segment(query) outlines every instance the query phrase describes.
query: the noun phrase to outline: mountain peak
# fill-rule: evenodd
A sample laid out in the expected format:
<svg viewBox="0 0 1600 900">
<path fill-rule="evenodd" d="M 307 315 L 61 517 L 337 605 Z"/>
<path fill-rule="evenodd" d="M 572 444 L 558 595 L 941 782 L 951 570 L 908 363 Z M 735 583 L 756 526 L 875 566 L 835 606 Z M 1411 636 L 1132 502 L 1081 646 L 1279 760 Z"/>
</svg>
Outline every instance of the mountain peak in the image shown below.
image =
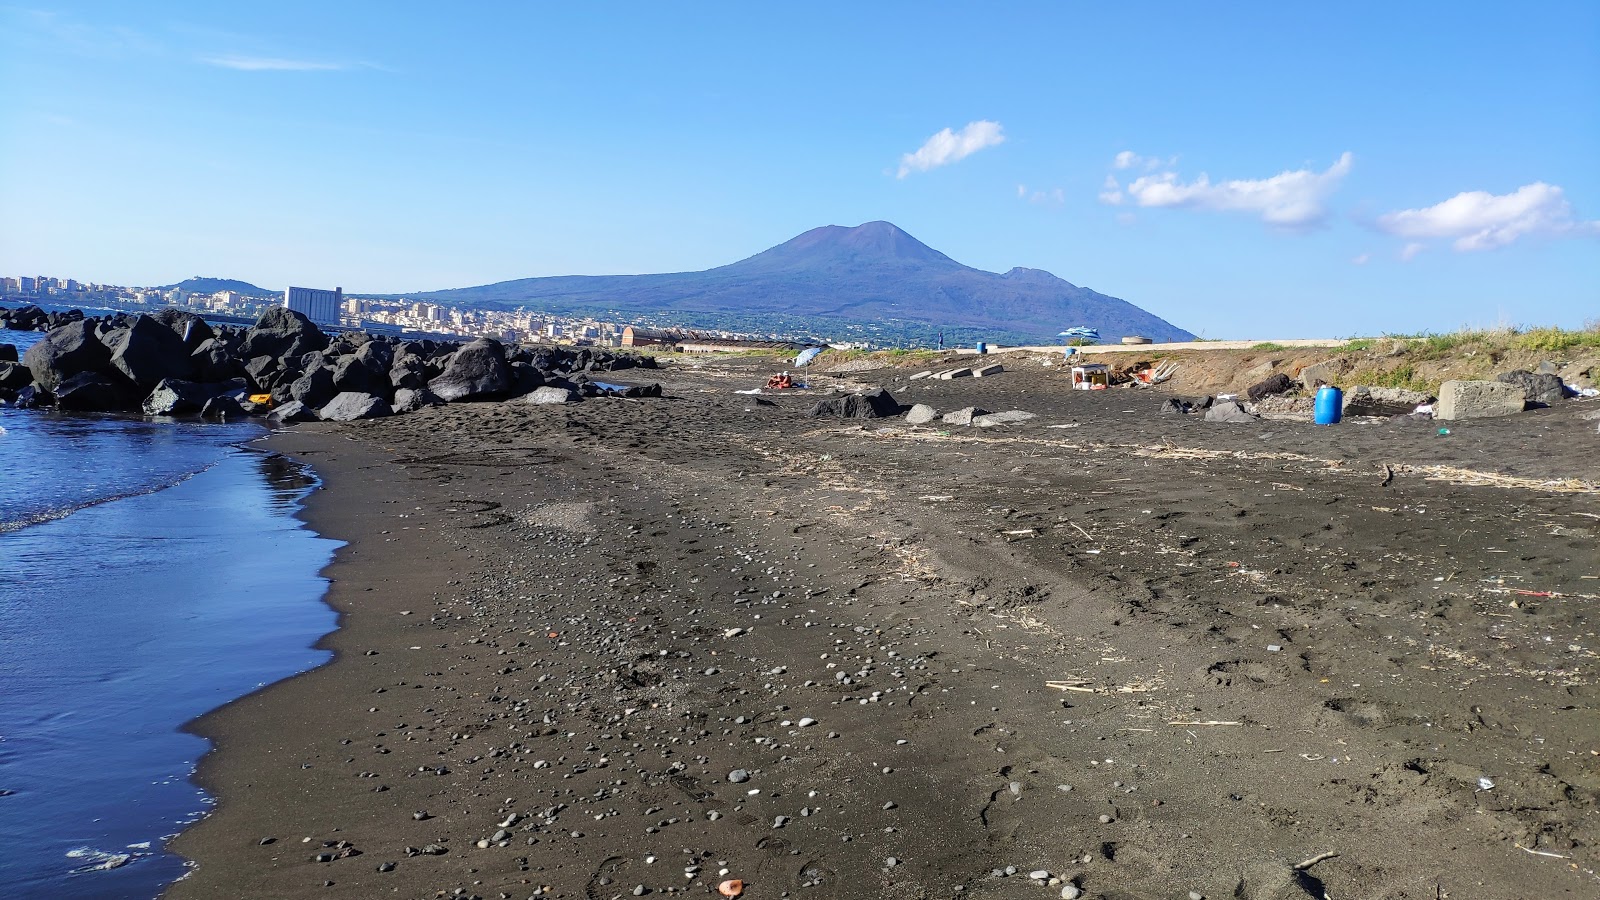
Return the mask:
<svg viewBox="0 0 1600 900">
<path fill-rule="evenodd" d="M 812 229 L 788 241 L 734 265 L 749 268 L 790 268 L 797 265 L 877 264 L 899 262 L 931 263 L 953 266 L 960 265 L 944 254 L 927 246 L 897 226 L 887 221 L 872 221 L 853 227 L 830 225 Z"/>
</svg>

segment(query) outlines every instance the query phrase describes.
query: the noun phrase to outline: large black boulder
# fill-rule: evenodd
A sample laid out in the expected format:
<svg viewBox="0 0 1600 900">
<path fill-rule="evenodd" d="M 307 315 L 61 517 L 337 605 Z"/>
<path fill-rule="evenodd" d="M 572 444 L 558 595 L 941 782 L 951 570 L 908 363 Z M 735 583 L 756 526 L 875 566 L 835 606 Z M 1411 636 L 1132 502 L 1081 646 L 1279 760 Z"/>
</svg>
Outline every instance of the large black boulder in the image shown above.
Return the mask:
<svg viewBox="0 0 1600 900">
<path fill-rule="evenodd" d="M 339 392 L 354 392 L 386 397 L 392 394 L 387 368 L 371 355 L 363 356 L 359 351 L 339 357 L 333 372 L 333 383 Z"/>
<path fill-rule="evenodd" d="M 33 375 L 30 369 L 19 362 L 10 361 L 8 362 L 0 362 L 0 389 L 16 390 L 25 387 L 33 382 Z"/>
<path fill-rule="evenodd" d="M 142 409 L 148 415 L 180 415 L 201 412 L 209 400 L 222 396 L 237 398 L 244 396 L 249 390 L 245 380 L 241 378 L 232 381 L 220 383 L 199 383 L 178 379 L 165 379 L 142 401 Z"/>
<path fill-rule="evenodd" d="M 128 328 L 114 334 L 106 345 L 110 353 L 110 366 L 141 388 L 150 389 L 164 379 L 193 379 L 194 366 L 190 356 L 191 351 L 174 331 L 149 316 L 141 315 L 134 319 Z"/>
<path fill-rule="evenodd" d="M 893 416 L 900 414 L 901 406 L 889 392 L 882 388 L 875 388 L 865 392 L 832 399 L 819 401 L 810 412 L 811 417 L 834 417 L 850 419 L 867 419 Z"/>
<path fill-rule="evenodd" d="M 223 420 L 244 418 L 247 414 L 241 403 L 234 395 L 226 394 L 214 397 L 205 402 L 200 412 L 201 418 Z"/>
<path fill-rule="evenodd" d="M 342 392 L 318 411 L 319 416 L 325 421 L 343 422 L 388 416 L 392 414 L 392 409 L 387 401 L 380 397 L 358 392 Z"/>
<path fill-rule="evenodd" d="M 168 308 L 154 313 L 151 317 L 177 334 L 191 353 L 206 341 L 215 337 L 215 331 L 201 317 L 190 312 Z"/>
<path fill-rule="evenodd" d="M 137 403 L 137 396 L 122 380 L 100 372 L 90 371 L 76 374 L 61 382 L 54 390 L 57 407 L 64 410 L 81 411 L 120 411 L 129 409 Z"/>
<path fill-rule="evenodd" d="M 20 361 L 16 346 L 8 343 L 0 343 L 0 362 L 7 362 L 16 363 Z"/>
<path fill-rule="evenodd" d="M 425 387 L 429 379 L 428 364 L 422 356 L 411 353 L 402 352 L 395 357 L 388 374 L 389 380 L 396 389 L 419 389 Z"/>
<path fill-rule="evenodd" d="M 545 385 L 546 381 L 545 374 L 528 362 L 518 360 L 510 364 L 513 383 L 512 393 L 520 396 L 535 390 Z"/>
<path fill-rule="evenodd" d="M 309 422 L 318 420 L 315 410 L 298 401 L 291 400 L 276 407 L 266 416 L 270 424 L 279 425 L 297 422 Z"/>
<path fill-rule="evenodd" d="M 308 372 L 289 384 L 287 396 L 312 408 L 321 408 L 334 398 L 340 391 L 335 387 L 334 373 L 330 368 L 319 367 Z"/>
<path fill-rule="evenodd" d="M 80 319 L 50 330 L 43 339 L 27 349 L 23 356 L 23 361 L 33 373 L 34 382 L 45 390 L 53 390 L 68 378 L 79 373 L 99 370 L 109 364 L 111 352 L 95 338 L 92 322 Z"/>
<path fill-rule="evenodd" d="M 379 371 L 386 371 L 393 365 L 395 355 L 393 346 L 385 342 L 364 334 L 361 335 L 369 339 L 354 351 L 357 357 L 370 368 Z"/>
<path fill-rule="evenodd" d="M 227 345 L 214 338 L 202 343 L 191 355 L 191 362 L 196 380 L 203 382 L 221 381 L 236 377 L 249 377 L 244 363 L 228 350 Z"/>
<path fill-rule="evenodd" d="M 442 373 L 428 383 L 429 389 L 441 399 L 449 402 L 500 397 L 508 393 L 513 385 L 510 369 L 505 359 L 504 348 L 499 342 L 489 338 L 480 338 L 458 349 Z"/>
<path fill-rule="evenodd" d="M 444 403 L 425 387 L 417 389 L 401 388 L 396 389 L 392 406 L 392 411 L 396 414 L 404 414 L 414 412 L 426 407 L 442 405 Z"/>
<path fill-rule="evenodd" d="M 275 374 L 280 368 L 277 358 L 267 355 L 260 355 L 252 357 L 247 357 L 244 366 L 246 374 L 256 385 L 264 389 L 271 386 Z"/>
<path fill-rule="evenodd" d="M 303 314 L 282 306 L 270 306 L 263 310 L 256 322 L 246 333 L 241 352 L 247 359 L 263 355 L 280 357 L 324 349 L 328 344 L 328 338 Z"/>
</svg>

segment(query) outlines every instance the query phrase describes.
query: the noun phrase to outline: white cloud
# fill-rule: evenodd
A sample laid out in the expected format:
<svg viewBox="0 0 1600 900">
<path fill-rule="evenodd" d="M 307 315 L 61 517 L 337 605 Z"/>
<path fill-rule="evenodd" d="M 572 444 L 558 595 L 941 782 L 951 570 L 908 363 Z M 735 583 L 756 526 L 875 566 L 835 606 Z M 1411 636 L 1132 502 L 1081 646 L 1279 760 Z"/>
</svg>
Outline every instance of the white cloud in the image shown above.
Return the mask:
<svg viewBox="0 0 1600 900">
<path fill-rule="evenodd" d="M 1291 229 L 1302 229 L 1317 226 L 1327 217 L 1326 198 L 1336 190 L 1343 177 L 1350 171 L 1353 156 L 1347 151 L 1327 170 L 1319 173 L 1308 169 L 1286 171 L 1266 179 L 1213 182 L 1203 172 L 1194 182 L 1182 183 L 1174 171 L 1142 176 L 1127 186 L 1127 193 L 1140 207 L 1190 208 L 1215 211 L 1243 212 L 1258 215 L 1266 224 Z"/>
<path fill-rule="evenodd" d="M 1115 176 L 1108 175 L 1103 184 L 1102 189 L 1098 196 L 1100 201 L 1108 205 L 1120 205 L 1124 198 L 1119 182 Z"/>
<path fill-rule="evenodd" d="M 1171 167 L 1176 165 L 1178 157 L 1173 156 L 1165 160 L 1155 157 L 1144 157 L 1132 151 L 1124 151 L 1118 152 L 1113 161 L 1113 168 L 1120 170 L 1125 170 L 1131 168 L 1142 168 L 1146 170 L 1153 170 L 1164 166 Z"/>
<path fill-rule="evenodd" d="M 1494 195 L 1481 191 L 1464 192 L 1431 207 L 1396 211 L 1380 216 L 1376 223 L 1379 229 L 1395 236 L 1417 240 L 1452 238 L 1454 248 L 1462 253 L 1505 247 L 1524 235 L 1541 234 L 1553 236 L 1600 235 L 1600 221 L 1580 221 L 1559 187 L 1536 181 L 1506 195 Z"/>
<path fill-rule="evenodd" d="M 1066 199 L 1064 189 L 1059 187 L 1048 190 L 1029 190 L 1025 184 L 1018 184 L 1016 194 L 1017 198 L 1032 204 L 1041 205 L 1059 206 L 1064 205 Z"/>
<path fill-rule="evenodd" d="M 1425 248 L 1425 244 L 1413 242 L 1405 245 L 1400 252 L 1399 257 L 1401 261 L 1408 262 L 1415 258 Z"/>
<path fill-rule="evenodd" d="M 902 179 L 913 172 L 923 172 L 956 162 L 980 150 L 1003 143 L 1005 139 L 1000 123 L 987 120 L 981 120 L 968 123 L 959 133 L 946 128 L 933 135 L 917 151 L 902 155 L 897 177 Z"/>
<path fill-rule="evenodd" d="M 345 69 L 349 67 L 342 63 L 323 62 L 266 57 L 229 55 L 205 57 L 200 58 L 200 62 L 214 66 L 241 71 L 333 71 Z"/>
<path fill-rule="evenodd" d="M 1350 259 L 1351 264 L 1359 266 L 1364 266 L 1370 261 L 1371 257 L 1370 253 L 1362 253 Z"/>
</svg>

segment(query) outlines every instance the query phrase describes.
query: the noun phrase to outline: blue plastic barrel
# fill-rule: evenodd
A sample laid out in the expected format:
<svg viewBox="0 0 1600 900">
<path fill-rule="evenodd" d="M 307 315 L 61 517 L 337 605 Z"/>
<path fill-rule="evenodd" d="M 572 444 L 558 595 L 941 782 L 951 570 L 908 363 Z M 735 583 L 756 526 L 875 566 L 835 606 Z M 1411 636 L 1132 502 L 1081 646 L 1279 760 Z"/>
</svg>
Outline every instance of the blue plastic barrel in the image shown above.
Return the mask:
<svg viewBox="0 0 1600 900">
<path fill-rule="evenodd" d="M 1314 422 L 1318 425 L 1327 425 L 1338 424 L 1342 417 L 1342 392 L 1339 388 L 1329 385 L 1323 385 L 1316 393 L 1314 403 Z"/>
<path fill-rule="evenodd" d="M 978 342 L 975 349 L 978 354 L 982 355 L 987 353 L 987 347 L 986 342 Z"/>
</svg>

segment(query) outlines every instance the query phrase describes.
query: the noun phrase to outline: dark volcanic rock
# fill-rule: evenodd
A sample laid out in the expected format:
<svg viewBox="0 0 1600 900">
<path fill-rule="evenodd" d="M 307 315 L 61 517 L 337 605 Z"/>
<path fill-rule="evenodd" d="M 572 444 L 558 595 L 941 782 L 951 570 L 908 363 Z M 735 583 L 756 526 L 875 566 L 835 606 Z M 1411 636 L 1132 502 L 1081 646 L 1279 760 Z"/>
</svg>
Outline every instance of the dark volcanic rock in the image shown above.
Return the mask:
<svg viewBox="0 0 1600 900">
<path fill-rule="evenodd" d="M 1497 378 L 1499 382 L 1517 385 L 1523 389 L 1525 403 L 1549 406 L 1565 398 L 1565 388 L 1563 380 L 1556 374 L 1538 374 L 1524 370 L 1518 370 L 1501 374 Z"/>
<path fill-rule="evenodd" d="M 207 419 L 220 419 L 224 420 L 242 418 L 247 414 L 240 402 L 235 396 L 228 394 L 213 397 L 206 401 L 200 412 L 201 417 Z"/>
<path fill-rule="evenodd" d="M 291 400 L 276 407 L 266 416 L 270 424 L 284 424 L 296 422 L 318 421 L 318 416 L 313 409 L 298 401 Z"/>
<path fill-rule="evenodd" d="M 417 389 L 425 387 L 429 377 L 427 361 L 420 356 L 412 353 L 402 353 L 397 355 L 389 371 L 389 380 L 396 389 Z"/>
<path fill-rule="evenodd" d="M 263 355 L 282 357 L 286 355 L 298 356 L 306 352 L 324 349 L 328 344 L 327 338 L 305 315 L 281 306 L 271 306 L 263 310 L 256 323 L 247 332 L 241 352 L 247 359 Z"/>
<path fill-rule="evenodd" d="M 339 392 L 357 392 L 383 397 L 390 395 L 393 389 L 388 378 L 387 367 L 370 355 L 364 356 L 358 352 L 340 357 L 333 372 L 333 383 Z"/>
<path fill-rule="evenodd" d="M 152 314 L 151 318 L 173 331 L 178 336 L 190 353 L 198 349 L 201 344 L 215 337 L 215 331 L 201 317 L 192 313 L 175 309 L 164 309 Z"/>
<path fill-rule="evenodd" d="M 47 333 L 45 338 L 27 349 L 22 360 L 31 370 L 35 383 L 47 390 L 53 390 L 70 376 L 100 369 L 110 363 L 110 351 L 95 338 L 92 324 L 83 319 L 53 329 Z"/>
<path fill-rule="evenodd" d="M 190 356 L 196 380 L 203 382 L 221 381 L 236 377 L 247 377 L 248 373 L 242 361 L 232 354 L 223 343 L 214 338 L 201 344 Z"/>
<path fill-rule="evenodd" d="M 165 379 L 143 400 L 142 407 L 146 415 L 180 415 L 202 412 L 207 402 L 220 396 L 241 397 L 249 391 L 247 384 L 243 378 L 223 383 L 199 383 L 177 379 Z"/>
<path fill-rule="evenodd" d="M 387 416 L 392 414 L 392 409 L 388 402 L 377 396 L 356 392 L 342 392 L 319 411 L 319 417 L 326 421 L 343 422 Z"/>
<path fill-rule="evenodd" d="M 882 388 L 876 388 L 863 393 L 847 395 L 843 397 L 820 401 L 814 406 L 810 413 L 811 417 L 837 417 L 849 419 L 866 419 L 892 416 L 900 414 L 901 406 L 888 391 Z"/>
<path fill-rule="evenodd" d="M 54 399 L 50 392 L 31 384 L 18 390 L 13 405 L 19 409 L 30 409 L 48 405 Z"/>
<path fill-rule="evenodd" d="M 513 382 L 512 394 L 523 395 L 533 391 L 545 385 L 546 381 L 544 373 L 526 361 L 519 360 L 510 364 Z"/>
<path fill-rule="evenodd" d="M 1258 401 L 1268 396 L 1290 393 L 1296 386 L 1295 382 L 1286 374 L 1278 373 L 1250 387 L 1247 391 L 1248 398 L 1252 401 Z"/>
<path fill-rule="evenodd" d="M 334 373 L 331 369 L 320 367 L 309 371 L 289 384 L 288 395 L 291 399 L 301 402 L 312 408 L 320 408 L 332 400 L 340 391 L 335 385 Z"/>
<path fill-rule="evenodd" d="M 244 364 L 246 374 L 256 385 L 264 389 L 272 384 L 274 375 L 280 368 L 277 358 L 267 355 L 262 355 L 249 358 Z"/>
<path fill-rule="evenodd" d="M 406 388 L 396 389 L 392 409 L 395 414 L 404 414 L 414 412 L 425 407 L 443 405 L 443 402 L 426 387 L 416 389 Z"/>
<path fill-rule="evenodd" d="M 504 395 L 512 388 L 511 371 L 504 358 L 504 348 L 499 342 L 488 338 L 481 338 L 459 348 L 452 357 L 449 364 L 441 374 L 427 385 L 437 396 L 448 402 L 477 399 L 486 399 Z"/>
<path fill-rule="evenodd" d="M 14 345 L 7 343 L 0 343 L 0 362 L 5 362 L 16 363 L 20 361 L 17 349 Z"/>
<path fill-rule="evenodd" d="M 16 390 L 25 387 L 33 382 L 33 373 L 27 366 L 15 361 L 0 362 L 0 389 Z"/>
<path fill-rule="evenodd" d="M 106 374 L 91 371 L 78 373 L 64 380 L 55 390 L 56 403 L 59 409 L 77 411 L 119 411 L 129 409 L 137 403 L 136 396 L 125 383 Z"/>
<path fill-rule="evenodd" d="M 110 353 L 110 365 L 141 388 L 152 388 L 164 379 L 191 379 L 194 374 L 194 367 L 189 355 L 191 351 L 174 331 L 149 316 L 139 315 L 128 328 L 115 334 L 106 345 Z"/>
<path fill-rule="evenodd" d="M 368 339 L 355 352 L 355 356 L 370 368 L 379 372 L 384 372 L 392 366 L 394 361 L 394 354 L 393 347 L 386 342 L 375 339 L 368 335 L 362 334 Z"/>
</svg>

